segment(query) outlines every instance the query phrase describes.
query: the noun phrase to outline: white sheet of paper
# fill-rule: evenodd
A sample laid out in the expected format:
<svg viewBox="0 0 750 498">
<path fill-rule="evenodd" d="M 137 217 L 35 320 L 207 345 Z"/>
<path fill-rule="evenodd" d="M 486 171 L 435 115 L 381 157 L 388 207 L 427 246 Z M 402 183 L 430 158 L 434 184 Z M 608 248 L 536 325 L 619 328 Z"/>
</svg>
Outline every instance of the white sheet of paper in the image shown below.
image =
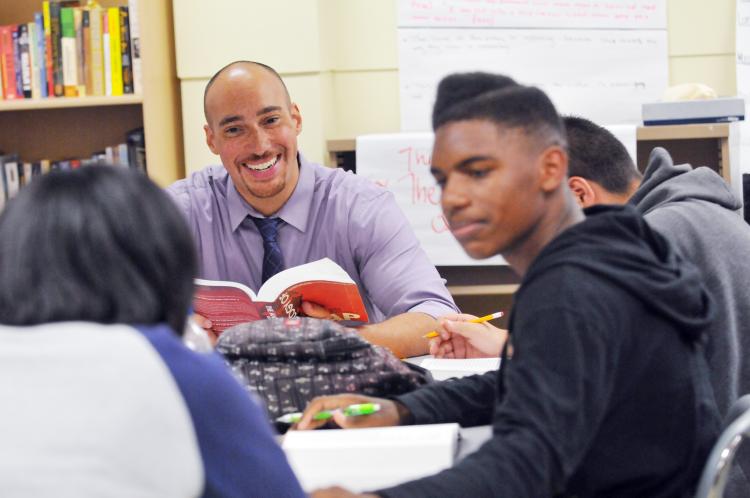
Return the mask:
<svg viewBox="0 0 750 498">
<path fill-rule="evenodd" d="M 443 380 L 454 377 L 462 377 L 477 374 L 482 374 L 490 371 L 499 369 L 501 359 L 499 358 L 450 359 L 428 357 L 421 361 L 420 366 L 430 371 L 435 380 Z"/>
<path fill-rule="evenodd" d="M 284 437 L 282 446 L 293 470 L 305 491 L 309 492 L 322 487 L 338 485 L 356 492 L 372 490 L 386 487 L 436 473 L 452 465 L 456 456 L 459 430 L 458 424 L 434 424 L 362 429 L 307 431 L 290 431 Z"/>
<path fill-rule="evenodd" d="M 414 27 L 522 27 L 535 26 L 541 28 L 578 28 L 645 29 L 658 29 L 667 25 L 665 0 L 639 0 L 602 2 L 585 0 L 572 2 L 562 2 L 557 0 L 511 1 L 485 0 L 438 0 L 424 1 L 400 0 L 398 4 L 398 25 Z"/>
<path fill-rule="evenodd" d="M 547 93 L 561 114 L 576 114 L 601 124 L 641 122 L 641 103 L 658 100 L 668 85 L 667 30 L 586 30 L 582 31 L 521 29 L 455 29 L 410 28 L 399 30 L 401 131 L 425 131 L 431 129 L 430 122 L 437 85 L 444 76 L 456 72 L 483 71 L 506 74 L 522 84 L 537 86 Z"/>
</svg>

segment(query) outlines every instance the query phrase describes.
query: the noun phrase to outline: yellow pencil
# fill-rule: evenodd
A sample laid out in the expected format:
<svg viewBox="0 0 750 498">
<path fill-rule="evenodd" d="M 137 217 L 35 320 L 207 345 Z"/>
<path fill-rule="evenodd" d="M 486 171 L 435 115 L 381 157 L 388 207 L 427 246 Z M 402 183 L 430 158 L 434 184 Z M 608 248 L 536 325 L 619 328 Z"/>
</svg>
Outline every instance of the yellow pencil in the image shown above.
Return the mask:
<svg viewBox="0 0 750 498">
<path fill-rule="evenodd" d="M 497 318 L 502 317 L 504 313 L 501 311 L 499 311 L 494 313 L 480 317 L 469 320 L 469 323 L 481 323 Z M 438 337 L 439 333 L 437 331 L 433 331 L 423 336 L 425 338 L 431 338 Z"/>
</svg>

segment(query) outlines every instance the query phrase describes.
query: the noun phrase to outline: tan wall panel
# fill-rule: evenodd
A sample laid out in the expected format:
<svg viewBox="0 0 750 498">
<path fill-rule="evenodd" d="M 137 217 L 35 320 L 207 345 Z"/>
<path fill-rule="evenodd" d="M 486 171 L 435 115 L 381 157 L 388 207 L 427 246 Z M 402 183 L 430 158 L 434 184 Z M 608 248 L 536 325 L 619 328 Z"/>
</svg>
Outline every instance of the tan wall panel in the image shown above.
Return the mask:
<svg viewBox="0 0 750 498">
<path fill-rule="evenodd" d="M 322 67 L 336 70 L 393 69 L 398 68 L 398 56 L 396 30 L 397 22 L 396 1 L 372 0 L 321 0 L 321 15 L 322 37 L 329 39 L 322 45 L 332 51 L 328 65 Z"/>
<path fill-rule="evenodd" d="M 736 71 L 734 54 L 726 55 L 678 57 L 670 57 L 670 85 L 696 82 L 706 84 L 715 90 L 719 96 L 736 96 Z"/>
<path fill-rule="evenodd" d="M 224 65 L 235 60 L 257 60 L 273 66 L 281 73 L 318 71 L 320 66 L 320 51 L 317 0 L 173 0 L 175 35 L 177 49 L 177 70 L 179 78 L 208 78 Z"/>
<path fill-rule="evenodd" d="M 669 55 L 702 55 L 731 54 L 735 53 L 735 34 L 736 4 L 735 0 L 668 0 L 668 27 Z"/>
<path fill-rule="evenodd" d="M 360 134 L 398 132 L 400 127 L 398 70 L 393 70 L 380 71 L 338 72 L 333 74 L 334 84 L 334 110 L 337 119 L 335 135 L 328 138 L 351 138 Z"/>
<path fill-rule="evenodd" d="M 324 112 L 323 86 L 326 82 L 325 76 L 317 75 L 286 76 L 282 75 L 290 93 L 292 100 L 298 104 L 303 120 L 303 128 L 298 140 L 298 147 L 308 160 L 323 164 L 326 154 L 326 134 L 330 121 L 323 118 L 324 114 L 328 114 L 329 111 Z"/>
</svg>

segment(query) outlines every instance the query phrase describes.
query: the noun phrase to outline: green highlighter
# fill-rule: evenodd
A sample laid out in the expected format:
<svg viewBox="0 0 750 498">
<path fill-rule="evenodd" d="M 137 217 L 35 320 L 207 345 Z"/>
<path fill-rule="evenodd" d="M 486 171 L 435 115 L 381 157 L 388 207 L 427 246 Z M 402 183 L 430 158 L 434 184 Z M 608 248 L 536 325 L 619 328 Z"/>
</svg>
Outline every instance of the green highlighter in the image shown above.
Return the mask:
<svg viewBox="0 0 750 498">
<path fill-rule="evenodd" d="M 363 403 L 350 405 L 341 410 L 346 416 L 356 416 L 373 414 L 380 410 L 380 404 L 376 403 Z M 293 413 L 289 413 L 277 418 L 276 421 L 281 423 L 292 424 L 299 422 L 302 417 L 302 412 L 295 412 Z M 332 418 L 334 411 L 326 410 L 317 413 L 313 416 L 313 420 L 326 420 Z"/>
</svg>

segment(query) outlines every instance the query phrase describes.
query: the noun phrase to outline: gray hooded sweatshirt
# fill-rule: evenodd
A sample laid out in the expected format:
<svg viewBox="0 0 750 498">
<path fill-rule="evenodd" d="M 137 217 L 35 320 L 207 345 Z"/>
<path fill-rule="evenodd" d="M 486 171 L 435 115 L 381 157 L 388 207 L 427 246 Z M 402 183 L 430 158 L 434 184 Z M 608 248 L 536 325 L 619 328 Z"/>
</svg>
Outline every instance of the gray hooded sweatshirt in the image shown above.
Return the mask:
<svg viewBox="0 0 750 498">
<path fill-rule="evenodd" d="M 708 341 L 706 350 L 712 384 L 720 413 L 725 416 L 731 404 L 741 395 L 750 393 L 750 226 L 741 217 L 738 210 L 743 206 L 719 174 L 706 167 L 692 168 L 689 164 L 675 165 L 667 151 L 656 147 L 651 153 L 642 183 L 629 202 L 638 208 L 652 227 L 666 236 L 684 256 L 698 267 L 706 287 L 714 300 L 717 312 L 712 323 L 706 330 Z M 748 483 L 743 478 L 742 473 L 736 469 L 731 473 L 725 497 L 747 496 Z M 743 449 L 737 457 L 745 476 L 750 475 L 750 451 Z"/>
<path fill-rule="evenodd" d="M 709 339 L 707 351 L 713 386 L 720 411 L 724 416 L 733 402 L 740 395 L 750 393 L 750 228 L 737 211 L 742 204 L 719 175 L 707 167 L 692 168 L 689 164 L 675 165 L 667 151 L 656 147 L 651 153 L 641 186 L 630 200 L 643 214 L 649 224 L 669 238 L 681 253 L 698 267 L 702 273 L 706 287 L 717 304 L 717 317 L 707 331 Z"/>
</svg>

